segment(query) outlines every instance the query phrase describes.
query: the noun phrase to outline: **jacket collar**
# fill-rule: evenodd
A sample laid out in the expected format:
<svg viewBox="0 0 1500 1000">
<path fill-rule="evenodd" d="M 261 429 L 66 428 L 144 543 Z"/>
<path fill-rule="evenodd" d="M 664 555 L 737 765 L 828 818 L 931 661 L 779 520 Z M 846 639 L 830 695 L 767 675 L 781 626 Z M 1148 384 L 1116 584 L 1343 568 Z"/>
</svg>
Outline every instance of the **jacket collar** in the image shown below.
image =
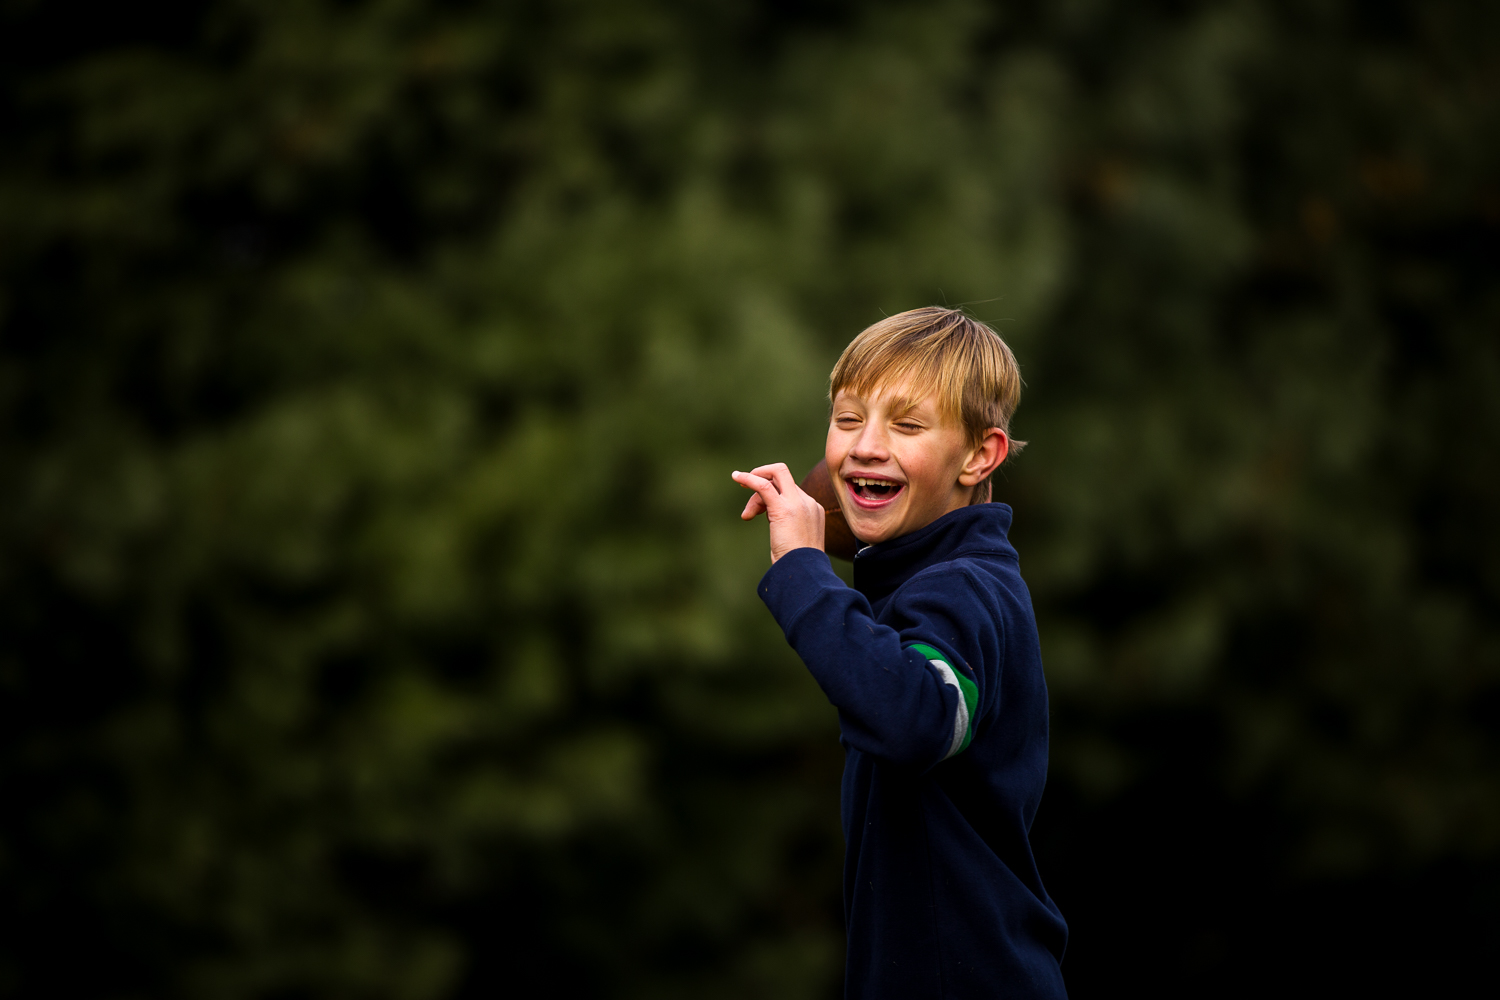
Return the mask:
<svg viewBox="0 0 1500 1000">
<path fill-rule="evenodd" d="M 908 534 L 859 550 L 854 561 L 854 584 L 872 603 L 892 592 L 913 575 L 930 566 L 969 553 L 986 552 L 1018 558 L 1007 538 L 1013 515 L 1012 509 L 1004 503 L 986 503 L 960 508 L 948 513 L 926 526 Z"/>
</svg>

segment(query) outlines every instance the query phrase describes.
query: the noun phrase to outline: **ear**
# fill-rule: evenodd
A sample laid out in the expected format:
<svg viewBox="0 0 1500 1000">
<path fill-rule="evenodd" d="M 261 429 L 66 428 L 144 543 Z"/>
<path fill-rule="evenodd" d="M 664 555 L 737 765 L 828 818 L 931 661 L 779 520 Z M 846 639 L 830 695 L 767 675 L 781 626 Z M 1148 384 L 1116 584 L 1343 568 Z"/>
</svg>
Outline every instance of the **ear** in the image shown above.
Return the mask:
<svg viewBox="0 0 1500 1000">
<path fill-rule="evenodd" d="M 991 427 L 986 432 L 980 443 L 973 451 L 961 469 L 958 481 L 961 486 L 973 487 L 984 481 L 1004 462 L 1009 450 L 1009 442 L 1007 434 L 998 427 Z"/>
</svg>

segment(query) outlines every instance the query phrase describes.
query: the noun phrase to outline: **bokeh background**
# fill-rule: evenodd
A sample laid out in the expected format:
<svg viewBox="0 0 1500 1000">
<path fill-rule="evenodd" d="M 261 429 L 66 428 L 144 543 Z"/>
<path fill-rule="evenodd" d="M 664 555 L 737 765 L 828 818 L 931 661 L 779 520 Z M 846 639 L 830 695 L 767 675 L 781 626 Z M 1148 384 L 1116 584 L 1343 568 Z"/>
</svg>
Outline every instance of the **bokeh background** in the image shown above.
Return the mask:
<svg viewBox="0 0 1500 1000">
<path fill-rule="evenodd" d="M 1029 385 L 1014 430 L 1032 444 L 998 483 L 1037 605 L 1054 711 L 1051 783 L 1033 835 L 1044 877 L 1073 927 L 1064 968 L 1073 996 L 1260 996 L 1272 991 L 1488 993 L 1500 929 L 1500 8 L 1483 0 L 930 0 L 926 3 L 758 0 L 315 0 L 116 3 L 5 0 L 0 32 L 0 995 L 211 998 L 838 997 L 841 973 L 836 719 L 754 595 L 767 560 L 764 526 L 743 526 L 729 470 L 778 459 L 806 469 L 821 455 L 826 373 L 847 339 L 881 315 L 929 303 L 963 305 L 1012 343 Z"/>
</svg>

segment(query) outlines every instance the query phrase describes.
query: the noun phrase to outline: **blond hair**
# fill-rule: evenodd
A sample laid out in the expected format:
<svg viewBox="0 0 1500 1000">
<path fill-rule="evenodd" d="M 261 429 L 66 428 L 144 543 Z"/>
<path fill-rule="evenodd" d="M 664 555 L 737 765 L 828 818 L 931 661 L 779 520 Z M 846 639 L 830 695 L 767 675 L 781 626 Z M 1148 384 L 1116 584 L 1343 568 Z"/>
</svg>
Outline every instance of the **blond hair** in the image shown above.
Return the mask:
<svg viewBox="0 0 1500 1000">
<path fill-rule="evenodd" d="M 841 390 L 866 396 L 896 387 L 904 394 L 893 402 L 898 410 L 913 407 L 929 394 L 935 393 L 940 415 L 963 428 L 970 447 L 977 447 L 990 427 L 997 427 L 1009 437 L 1008 460 L 1026 445 L 1009 436 L 1009 423 L 1019 403 L 1022 385 L 1018 364 L 1011 350 L 991 328 L 956 309 L 931 306 L 905 311 L 877 322 L 860 333 L 846 348 L 831 371 L 828 396 L 831 404 Z M 991 496 L 989 478 L 975 488 L 972 503 L 986 502 Z"/>
</svg>

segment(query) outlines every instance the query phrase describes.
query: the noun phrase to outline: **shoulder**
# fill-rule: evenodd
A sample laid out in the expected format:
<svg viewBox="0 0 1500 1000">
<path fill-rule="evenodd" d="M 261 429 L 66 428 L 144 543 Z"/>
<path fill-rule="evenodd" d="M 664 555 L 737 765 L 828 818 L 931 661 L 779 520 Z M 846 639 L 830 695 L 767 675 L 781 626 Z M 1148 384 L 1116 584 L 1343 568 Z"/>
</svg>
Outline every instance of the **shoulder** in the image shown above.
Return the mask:
<svg viewBox="0 0 1500 1000">
<path fill-rule="evenodd" d="M 1014 553 L 969 552 L 925 567 L 902 583 L 893 594 L 888 608 L 893 617 L 906 621 L 937 618 L 946 620 L 981 646 L 1002 651 L 1014 641 L 1031 644 L 1035 633 L 1034 614 L 1029 593 L 1021 578 Z"/>
<path fill-rule="evenodd" d="M 914 574 L 897 588 L 896 596 L 899 601 L 902 597 L 931 593 L 950 594 L 954 599 L 976 601 L 984 604 L 997 606 L 1007 600 L 1010 579 L 1020 582 L 1013 553 L 976 551 L 964 553 L 926 567 Z"/>
<path fill-rule="evenodd" d="M 1004 629 L 1006 614 L 1004 592 L 993 569 L 986 565 L 987 560 L 962 557 L 935 563 L 914 574 L 897 588 L 887 608 L 887 615 L 896 626 L 924 622 L 937 628 L 958 647 L 990 647 Z M 963 654 L 966 660 L 972 649 Z"/>
</svg>

